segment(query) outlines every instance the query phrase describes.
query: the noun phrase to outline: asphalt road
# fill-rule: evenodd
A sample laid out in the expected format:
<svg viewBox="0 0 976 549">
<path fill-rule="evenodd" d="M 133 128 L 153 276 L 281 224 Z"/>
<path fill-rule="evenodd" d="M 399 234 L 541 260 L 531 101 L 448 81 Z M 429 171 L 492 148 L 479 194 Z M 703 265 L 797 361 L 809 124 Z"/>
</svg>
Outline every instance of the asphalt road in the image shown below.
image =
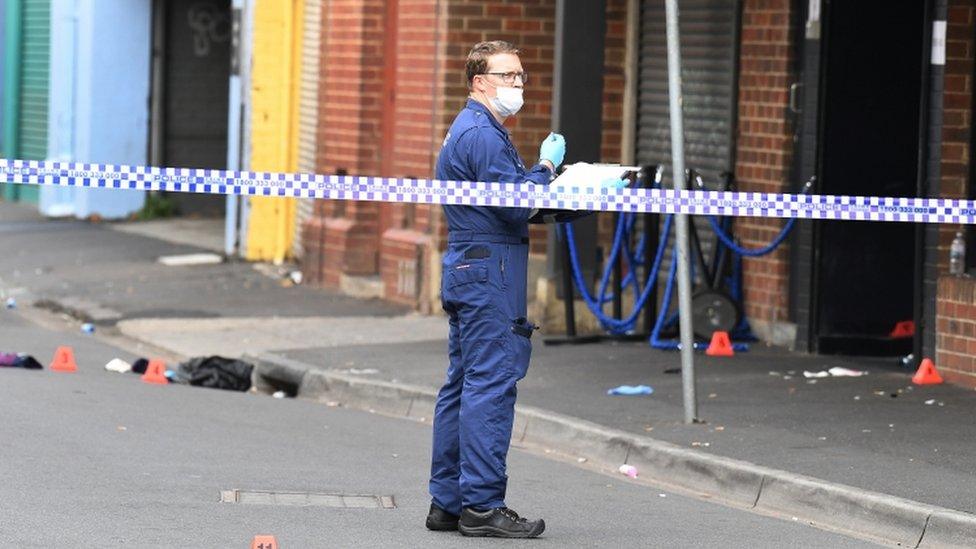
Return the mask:
<svg viewBox="0 0 976 549">
<path fill-rule="evenodd" d="M 305 401 L 180 386 L 155 386 L 141 383 L 135 375 L 108 373 L 101 368 L 111 357 L 133 357 L 76 330 L 73 324 L 37 326 L 14 312 L 0 310 L 0 350 L 30 352 L 46 364 L 59 343 L 74 346 L 80 368 L 75 374 L 0 368 L 0 506 L 0 540 L 13 547 L 246 547 L 255 534 L 274 533 L 281 547 L 459 547 L 492 545 L 492 541 L 461 538 L 454 533 L 429 533 L 423 526 L 428 500 L 425 489 L 430 437 L 429 426 Z M 794 522 L 759 515 L 671 493 L 513 449 L 510 461 L 509 505 L 526 515 L 545 517 L 549 528 L 537 546 L 687 547 L 865 547 L 871 544 Z M 221 489 L 288 491 L 394 496 L 396 510 L 219 503 Z"/>
</svg>

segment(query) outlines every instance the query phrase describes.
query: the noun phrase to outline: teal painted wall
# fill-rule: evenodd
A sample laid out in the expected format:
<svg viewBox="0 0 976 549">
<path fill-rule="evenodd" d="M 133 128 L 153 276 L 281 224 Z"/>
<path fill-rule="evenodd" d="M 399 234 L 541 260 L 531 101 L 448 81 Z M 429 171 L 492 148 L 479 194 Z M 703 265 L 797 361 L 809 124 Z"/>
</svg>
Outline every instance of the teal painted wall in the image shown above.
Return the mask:
<svg viewBox="0 0 976 549">
<path fill-rule="evenodd" d="M 48 104 L 50 48 L 50 0 L 7 0 L 6 5 L 8 39 L 5 95 L 14 95 L 5 101 L 5 155 L 21 159 L 46 159 L 47 149 Z M 36 186 L 6 185 L 3 194 L 6 199 L 37 203 L 39 194 Z"/>
<path fill-rule="evenodd" d="M 20 116 L 19 159 L 45 159 L 47 154 L 48 97 L 50 46 L 50 0 L 23 0 L 22 50 Z M 19 200 L 37 204 L 39 192 L 37 186 L 21 186 Z"/>
</svg>

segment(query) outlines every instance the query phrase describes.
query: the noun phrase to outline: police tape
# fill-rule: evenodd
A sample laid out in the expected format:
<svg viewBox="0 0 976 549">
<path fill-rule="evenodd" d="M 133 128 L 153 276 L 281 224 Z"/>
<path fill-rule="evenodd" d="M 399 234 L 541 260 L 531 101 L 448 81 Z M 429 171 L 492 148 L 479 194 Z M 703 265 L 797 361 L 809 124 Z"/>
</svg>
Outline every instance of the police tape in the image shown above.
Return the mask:
<svg viewBox="0 0 976 549">
<path fill-rule="evenodd" d="M 485 206 L 619 212 L 865 221 L 976 224 L 976 201 L 935 198 L 881 197 L 766 193 L 694 190 L 585 188 L 567 187 L 551 190 L 544 186 L 506 183 L 452 181 L 422 179 L 214 170 L 45 161 L 0 159 L 0 183 L 8 183 L 83 188 L 183 192 L 228 195 L 307 198 L 425 204 Z"/>
</svg>

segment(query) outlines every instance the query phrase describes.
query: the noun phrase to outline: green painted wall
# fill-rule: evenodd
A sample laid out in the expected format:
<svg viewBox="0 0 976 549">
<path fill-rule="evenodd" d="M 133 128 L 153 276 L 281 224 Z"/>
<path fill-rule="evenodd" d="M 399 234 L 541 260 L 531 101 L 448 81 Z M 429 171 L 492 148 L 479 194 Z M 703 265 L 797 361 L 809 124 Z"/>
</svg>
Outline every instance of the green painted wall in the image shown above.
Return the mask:
<svg viewBox="0 0 976 549">
<path fill-rule="evenodd" d="M 19 159 L 45 159 L 47 154 L 48 100 L 50 49 L 50 0 L 7 0 L 7 17 L 14 16 L 7 23 L 8 38 L 16 42 L 15 48 L 8 48 L 8 74 L 13 73 L 14 79 L 7 79 L 9 103 L 5 106 L 8 113 L 13 113 L 14 117 L 5 117 L 5 124 L 13 124 L 6 128 L 5 135 L 14 138 L 7 140 L 4 152 L 6 156 L 13 156 Z M 3 196 L 8 199 L 37 203 L 39 194 L 36 186 L 5 185 Z"/>
<path fill-rule="evenodd" d="M 19 118 L 21 41 L 20 34 L 22 25 L 21 0 L 6 0 L 4 7 L 5 15 L 4 23 L 5 27 L 4 78 L 3 115 L 3 154 L 5 158 L 16 158 L 18 152 L 17 147 L 17 138 L 19 134 Z M 15 200 L 19 193 L 19 187 L 15 185 L 0 184 L 0 197 L 6 200 Z"/>
<path fill-rule="evenodd" d="M 21 82 L 19 156 L 23 159 L 45 159 L 47 154 L 49 65 L 50 59 L 50 0 L 23 0 L 22 55 L 22 71 Z M 37 186 L 22 186 L 20 190 L 20 200 L 37 203 L 39 191 Z"/>
</svg>

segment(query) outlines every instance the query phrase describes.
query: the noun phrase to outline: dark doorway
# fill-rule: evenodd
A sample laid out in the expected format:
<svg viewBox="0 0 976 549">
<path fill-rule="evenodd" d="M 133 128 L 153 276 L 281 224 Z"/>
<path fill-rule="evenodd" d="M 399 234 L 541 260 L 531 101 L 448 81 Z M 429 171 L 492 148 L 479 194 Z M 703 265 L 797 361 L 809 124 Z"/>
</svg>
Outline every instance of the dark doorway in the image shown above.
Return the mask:
<svg viewBox="0 0 976 549">
<path fill-rule="evenodd" d="M 825 194 L 905 197 L 916 194 L 919 110 L 921 87 L 920 69 L 923 61 L 924 3 L 865 0 L 857 2 L 835 2 L 825 1 L 820 68 L 820 133 L 818 141 L 818 192 Z M 823 353 L 867 354 L 903 354 L 910 351 L 911 339 L 892 339 L 887 336 L 898 321 L 913 319 L 914 228 L 912 224 L 894 223 L 821 221 L 814 226 L 811 326 L 813 349 Z"/>
<path fill-rule="evenodd" d="M 156 0 L 154 7 L 154 29 L 153 106 L 151 158 L 153 164 L 171 167 L 206 168 L 222 169 L 226 167 L 227 144 L 228 91 L 231 57 L 230 0 Z M 185 215 L 212 216 L 224 215 L 224 197 L 203 194 L 169 193 L 169 197 L 175 201 L 179 212 Z"/>
</svg>

